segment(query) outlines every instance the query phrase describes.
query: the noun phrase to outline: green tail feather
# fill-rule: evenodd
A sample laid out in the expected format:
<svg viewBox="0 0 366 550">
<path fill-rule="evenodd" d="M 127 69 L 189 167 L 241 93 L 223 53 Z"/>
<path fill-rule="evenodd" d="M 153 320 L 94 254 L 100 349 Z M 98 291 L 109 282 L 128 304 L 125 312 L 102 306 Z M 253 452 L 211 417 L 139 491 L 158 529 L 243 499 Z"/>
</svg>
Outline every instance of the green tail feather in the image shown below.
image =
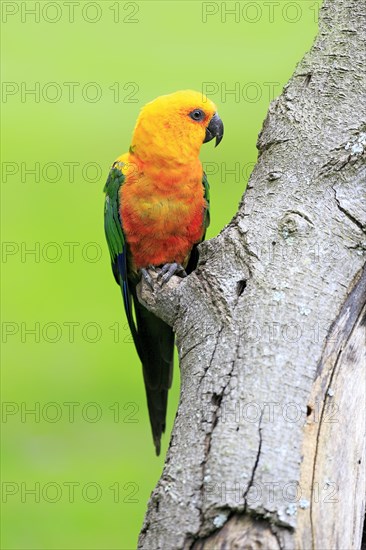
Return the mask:
<svg viewBox="0 0 366 550">
<path fill-rule="evenodd" d="M 174 338 L 174 333 L 170 326 L 150 312 L 143 306 L 139 302 L 134 291 L 133 293 L 135 314 L 137 323 L 138 343 L 137 347 L 142 363 L 144 380 L 150 421 L 156 453 L 158 456 L 160 453 L 160 442 L 162 433 L 165 431 L 168 391 L 171 386 L 173 370 Z"/>
</svg>

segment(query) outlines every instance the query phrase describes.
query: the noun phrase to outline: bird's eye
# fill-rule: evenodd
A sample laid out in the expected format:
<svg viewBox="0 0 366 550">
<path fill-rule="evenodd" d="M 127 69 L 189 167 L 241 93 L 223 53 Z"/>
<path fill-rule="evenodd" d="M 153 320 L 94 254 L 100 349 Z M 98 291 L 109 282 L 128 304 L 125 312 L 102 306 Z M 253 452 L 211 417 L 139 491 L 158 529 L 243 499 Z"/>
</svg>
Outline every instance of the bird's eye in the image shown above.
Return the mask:
<svg viewBox="0 0 366 550">
<path fill-rule="evenodd" d="M 197 121 L 201 121 L 205 118 L 205 114 L 202 110 L 198 109 L 196 109 L 189 113 L 189 115 L 193 120 Z"/>
</svg>

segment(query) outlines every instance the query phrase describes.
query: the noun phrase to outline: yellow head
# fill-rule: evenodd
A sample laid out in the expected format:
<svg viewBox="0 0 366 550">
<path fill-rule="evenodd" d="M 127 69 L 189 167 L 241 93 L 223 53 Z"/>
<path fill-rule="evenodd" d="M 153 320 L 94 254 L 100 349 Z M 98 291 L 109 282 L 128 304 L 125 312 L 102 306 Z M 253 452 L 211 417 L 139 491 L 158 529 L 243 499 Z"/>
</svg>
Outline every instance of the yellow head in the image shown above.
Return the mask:
<svg viewBox="0 0 366 550">
<path fill-rule="evenodd" d="M 216 105 L 201 93 L 190 90 L 184 90 L 167 95 L 161 96 L 144 106 L 139 114 L 132 138 L 131 149 L 143 162 L 149 162 L 157 160 L 161 163 L 168 164 L 173 163 L 184 164 L 197 158 L 202 144 L 216 137 L 216 145 L 221 141 L 223 134 L 223 124 L 217 113 Z"/>
</svg>

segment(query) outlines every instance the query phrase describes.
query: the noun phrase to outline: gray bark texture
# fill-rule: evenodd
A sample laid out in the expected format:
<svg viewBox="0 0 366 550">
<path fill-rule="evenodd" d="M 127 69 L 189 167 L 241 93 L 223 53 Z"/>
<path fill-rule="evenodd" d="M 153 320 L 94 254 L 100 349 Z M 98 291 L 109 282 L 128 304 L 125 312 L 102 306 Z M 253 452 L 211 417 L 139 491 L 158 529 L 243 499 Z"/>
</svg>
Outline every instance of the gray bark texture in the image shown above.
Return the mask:
<svg viewBox="0 0 366 550">
<path fill-rule="evenodd" d="M 281 96 L 272 103 L 258 140 L 259 157 L 236 216 L 219 236 L 201 244 L 198 269 L 183 281 L 175 277 L 162 289 L 156 284 L 152 292 L 145 283 L 139 289 L 141 302 L 175 328 L 182 380 L 180 402 L 163 473 L 151 497 L 139 541 L 140 550 L 212 549 L 360 549 L 365 503 L 365 370 L 364 353 L 366 277 L 365 264 L 366 236 L 365 166 L 366 124 L 363 102 L 365 3 L 358 0 L 326 0 L 320 12 L 319 32 L 313 47 L 299 64 Z"/>
</svg>

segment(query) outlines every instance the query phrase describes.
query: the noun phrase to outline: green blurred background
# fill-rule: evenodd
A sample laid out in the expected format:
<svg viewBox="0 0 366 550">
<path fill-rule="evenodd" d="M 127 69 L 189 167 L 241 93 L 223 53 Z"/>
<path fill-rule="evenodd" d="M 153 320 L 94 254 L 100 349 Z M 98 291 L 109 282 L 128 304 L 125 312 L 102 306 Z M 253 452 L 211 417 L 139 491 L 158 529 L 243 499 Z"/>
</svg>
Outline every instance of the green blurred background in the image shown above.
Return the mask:
<svg viewBox="0 0 366 550">
<path fill-rule="evenodd" d="M 208 91 L 225 124 L 225 138 L 217 150 L 210 143 L 202 148 L 201 156 L 210 177 L 212 213 L 208 237 L 216 235 L 234 214 L 256 158 L 256 139 L 271 99 L 278 95 L 316 34 L 318 3 L 310 1 L 294 2 L 243 2 L 155 1 L 133 2 L 75 2 L 73 7 L 62 2 L 2 2 L 2 242 L 2 401 L 2 549 L 135 549 L 148 498 L 160 475 L 178 401 L 180 376 L 176 367 L 170 399 L 168 421 L 161 457 L 155 458 L 148 420 L 140 365 L 127 329 L 119 290 L 112 277 L 103 230 L 103 186 L 111 161 L 128 148 L 131 134 L 140 107 L 157 96 L 185 88 Z"/>
</svg>

